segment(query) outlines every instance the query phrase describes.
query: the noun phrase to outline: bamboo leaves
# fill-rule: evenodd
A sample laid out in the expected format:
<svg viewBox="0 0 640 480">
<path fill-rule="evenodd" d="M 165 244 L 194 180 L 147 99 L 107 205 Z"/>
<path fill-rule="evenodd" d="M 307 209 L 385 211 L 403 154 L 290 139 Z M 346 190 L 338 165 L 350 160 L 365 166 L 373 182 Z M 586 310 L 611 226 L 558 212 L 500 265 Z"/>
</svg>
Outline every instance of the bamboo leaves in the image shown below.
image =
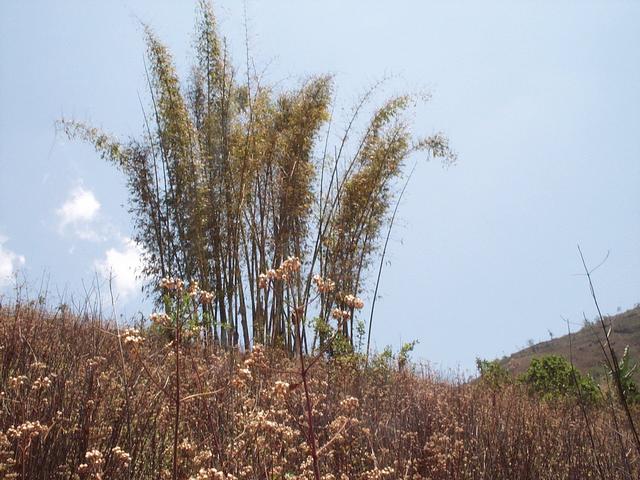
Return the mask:
<svg viewBox="0 0 640 480">
<path fill-rule="evenodd" d="M 318 273 L 335 283 L 336 288 L 321 292 L 320 316 L 329 322 L 330 309 L 336 304 L 350 315 L 352 323 L 343 322 L 344 335 L 352 341 L 354 307 L 348 301 L 363 290 L 363 278 L 380 237 L 392 197 L 394 180 L 401 175 L 405 158 L 416 150 L 427 150 L 436 157 L 453 158 L 443 135 L 414 141 L 405 114 L 414 102 L 412 96 L 393 97 L 374 113 L 350 160 L 345 158 L 351 121 L 333 159 L 318 155 L 321 135 L 330 119 L 330 106 L 333 99 L 333 80 L 329 75 L 310 78 L 297 89 L 274 89 L 263 85 L 260 78 L 248 70 L 245 82 L 238 82 L 224 41 L 218 37 L 215 18 L 209 3 L 201 0 L 196 24 L 195 63 L 184 92 L 169 51 L 149 28 L 145 28 L 148 62 L 145 66 L 151 106 L 145 113 L 145 135 L 124 144 L 97 130 L 74 122 L 62 122 L 66 134 L 93 143 L 101 157 L 116 164 L 125 173 L 129 186 L 131 211 L 135 217 L 136 237 L 148 253 L 146 272 L 157 286 L 159 278 L 173 276 L 196 282 L 216 296 L 208 306 L 203 334 L 208 341 L 221 346 L 250 345 L 252 341 L 282 345 L 291 351 L 298 347 L 291 324 L 291 304 L 308 306 L 311 278 Z M 269 271 L 293 256 L 309 267 L 295 288 L 260 289 L 261 273 Z M 339 170 L 339 163 L 347 161 L 347 168 Z M 369 95 L 357 107 L 360 112 Z"/>
</svg>

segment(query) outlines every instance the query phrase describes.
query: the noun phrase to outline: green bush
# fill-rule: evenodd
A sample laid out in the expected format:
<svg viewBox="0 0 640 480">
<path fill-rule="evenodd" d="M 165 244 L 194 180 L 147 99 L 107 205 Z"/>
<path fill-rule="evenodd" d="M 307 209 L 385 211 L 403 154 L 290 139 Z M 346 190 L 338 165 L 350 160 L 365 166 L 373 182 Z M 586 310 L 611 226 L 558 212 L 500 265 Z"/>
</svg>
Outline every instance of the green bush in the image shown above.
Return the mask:
<svg viewBox="0 0 640 480">
<path fill-rule="evenodd" d="M 633 377 L 638 364 L 632 363 L 629 353 L 629 346 L 626 346 L 621 360 L 618 362 L 620 375 L 620 379 L 626 400 L 630 404 L 635 404 L 640 403 L 640 389 L 634 380 Z M 609 374 L 613 376 L 615 374 L 610 371 Z"/>
<path fill-rule="evenodd" d="M 601 396 L 599 386 L 591 376 L 583 376 L 563 357 L 554 355 L 533 359 L 527 371 L 520 376 L 519 380 L 528 387 L 529 391 L 550 400 L 569 397 L 579 398 L 589 403 L 596 402 Z"/>
<path fill-rule="evenodd" d="M 513 379 L 511 373 L 497 360 L 492 360 L 492 361 L 476 358 L 476 363 L 478 371 L 479 372 L 481 381 L 485 382 L 493 387 L 499 387 L 511 383 Z"/>
</svg>

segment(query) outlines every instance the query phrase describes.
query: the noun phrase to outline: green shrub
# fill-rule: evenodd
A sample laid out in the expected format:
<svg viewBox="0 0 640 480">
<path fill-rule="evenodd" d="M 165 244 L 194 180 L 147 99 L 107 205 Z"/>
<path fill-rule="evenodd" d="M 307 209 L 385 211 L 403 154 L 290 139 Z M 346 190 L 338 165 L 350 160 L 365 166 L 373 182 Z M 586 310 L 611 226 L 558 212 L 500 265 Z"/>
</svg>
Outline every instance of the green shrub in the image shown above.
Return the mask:
<svg viewBox="0 0 640 480">
<path fill-rule="evenodd" d="M 528 387 L 529 391 L 550 400 L 568 397 L 579 398 L 589 403 L 596 402 L 601 395 L 599 386 L 591 376 L 583 376 L 563 356 L 551 355 L 540 358 L 534 358 L 526 372 L 520 376 L 519 380 Z"/>
<path fill-rule="evenodd" d="M 511 383 L 513 378 L 510 372 L 497 360 L 492 360 L 492 361 L 476 358 L 476 363 L 478 371 L 479 372 L 481 381 L 493 387 L 499 387 Z"/>
<path fill-rule="evenodd" d="M 412 351 L 414 350 L 415 346 L 418 342 L 417 340 L 412 340 L 414 341 L 404 343 L 398 353 L 397 358 L 398 370 L 404 370 L 409 362 L 409 358 Z"/>
<path fill-rule="evenodd" d="M 637 384 L 633 379 L 633 375 L 637 367 L 637 364 L 631 362 L 629 354 L 629 346 L 626 346 L 622 358 L 619 362 L 620 379 L 626 400 L 630 404 L 635 404 L 640 403 L 640 390 Z M 608 374 L 613 375 L 611 371 Z"/>
</svg>

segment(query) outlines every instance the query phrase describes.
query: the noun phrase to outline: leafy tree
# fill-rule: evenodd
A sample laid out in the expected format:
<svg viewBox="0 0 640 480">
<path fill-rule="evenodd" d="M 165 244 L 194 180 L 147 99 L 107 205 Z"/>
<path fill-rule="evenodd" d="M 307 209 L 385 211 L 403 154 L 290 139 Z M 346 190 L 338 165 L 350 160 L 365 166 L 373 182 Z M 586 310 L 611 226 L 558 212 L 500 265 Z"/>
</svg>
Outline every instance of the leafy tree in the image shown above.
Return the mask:
<svg viewBox="0 0 640 480">
<path fill-rule="evenodd" d="M 532 393 L 536 393 L 547 399 L 555 399 L 565 397 L 579 398 L 587 402 L 595 402 L 600 396 L 600 389 L 596 382 L 589 376 L 583 376 L 563 357 L 555 355 L 550 355 L 540 358 L 534 358 L 526 372 L 519 377 L 520 381 L 527 386 Z"/>
<path fill-rule="evenodd" d="M 513 378 L 510 372 L 497 360 L 492 360 L 492 361 L 476 358 L 476 365 L 482 381 L 494 387 L 499 387 L 511 383 Z"/>
<path fill-rule="evenodd" d="M 196 25 L 195 64 L 186 85 L 181 85 L 170 53 L 149 27 L 145 29 L 150 106 L 145 112 L 145 135 L 124 142 L 82 123 L 63 120 L 61 125 L 69 137 L 90 141 L 101 156 L 124 172 L 129 186 L 130 209 L 135 219 L 136 239 L 146 250 L 145 274 L 151 279 L 147 290 L 159 299 L 158 281 L 169 276 L 198 281 L 201 288 L 216 293 L 205 317 L 211 320 L 202 326 L 205 338 L 222 347 L 255 342 L 280 345 L 293 352 L 297 339 L 291 324 L 293 316 L 306 317 L 314 275 L 332 279 L 335 288 L 321 290 L 318 316 L 328 324 L 336 307 L 342 312 L 338 327 L 353 348 L 354 338 L 354 302 L 349 299 L 365 290 L 362 279 L 375 252 L 394 192 L 393 187 L 408 156 L 417 151 L 450 163 L 456 159 L 443 134 L 416 139 L 410 131 L 407 114 L 417 99 L 407 95 L 392 98 L 375 110 L 362 135 L 355 135 L 355 128 L 372 96 L 369 91 L 357 106 L 334 150 L 321 135 L 330 127 L 333 80 L 328 76 L 308 78 L 298 88 L 278 90 L 269 86 L 247 65 L 246 75 L 237 75 L 225 43 L 218 35 L 214 14 L 209 2 L 200 1 Z M 301 259 L 305 278 L 292 289 L 284 288 L 283 281 L 265 288 L 261 275 L 277 269 L 289 256 Z M 292 311 L 292 305 L 303 306 L 303 313 Z"/>
</svg>

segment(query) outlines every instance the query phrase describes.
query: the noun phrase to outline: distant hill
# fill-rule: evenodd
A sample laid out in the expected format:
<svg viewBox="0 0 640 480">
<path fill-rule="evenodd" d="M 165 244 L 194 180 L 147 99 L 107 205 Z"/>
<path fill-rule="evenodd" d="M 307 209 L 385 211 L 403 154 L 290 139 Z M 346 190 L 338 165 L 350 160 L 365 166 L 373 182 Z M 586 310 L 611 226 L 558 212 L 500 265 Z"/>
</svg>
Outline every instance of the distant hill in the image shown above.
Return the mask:
<svg viewBox="0 0 640 480">
<path fill-rule="evenodd" d="M 602 351 L 595 336 L 604 341 L 604 334 L 599 322 L 585 326 L 578 331 L 572 332 L 571 339 L 574 365 L 583 373 L 590 373 L 597 378 L 602 376 L 604 359 Z M 605 318 L 607 323 L 612 320 L 612 331 L 610 339 L 618 357 L 622 356 L 625 347 L 629 345 L 631 360 L 640 364 L 640 306 L 623 313 Z M 566 335 L 533 345 L 502 359 L 501 363 L 509 370 L 516 374 L 521 373 L 527 369 L 532 359 L 549 355 L 559 355 L 569 359 L 570 355 L 569 335 Z M 640 372 L 636 372 L 636 377 L 640 378 Z"/>
</svg>

